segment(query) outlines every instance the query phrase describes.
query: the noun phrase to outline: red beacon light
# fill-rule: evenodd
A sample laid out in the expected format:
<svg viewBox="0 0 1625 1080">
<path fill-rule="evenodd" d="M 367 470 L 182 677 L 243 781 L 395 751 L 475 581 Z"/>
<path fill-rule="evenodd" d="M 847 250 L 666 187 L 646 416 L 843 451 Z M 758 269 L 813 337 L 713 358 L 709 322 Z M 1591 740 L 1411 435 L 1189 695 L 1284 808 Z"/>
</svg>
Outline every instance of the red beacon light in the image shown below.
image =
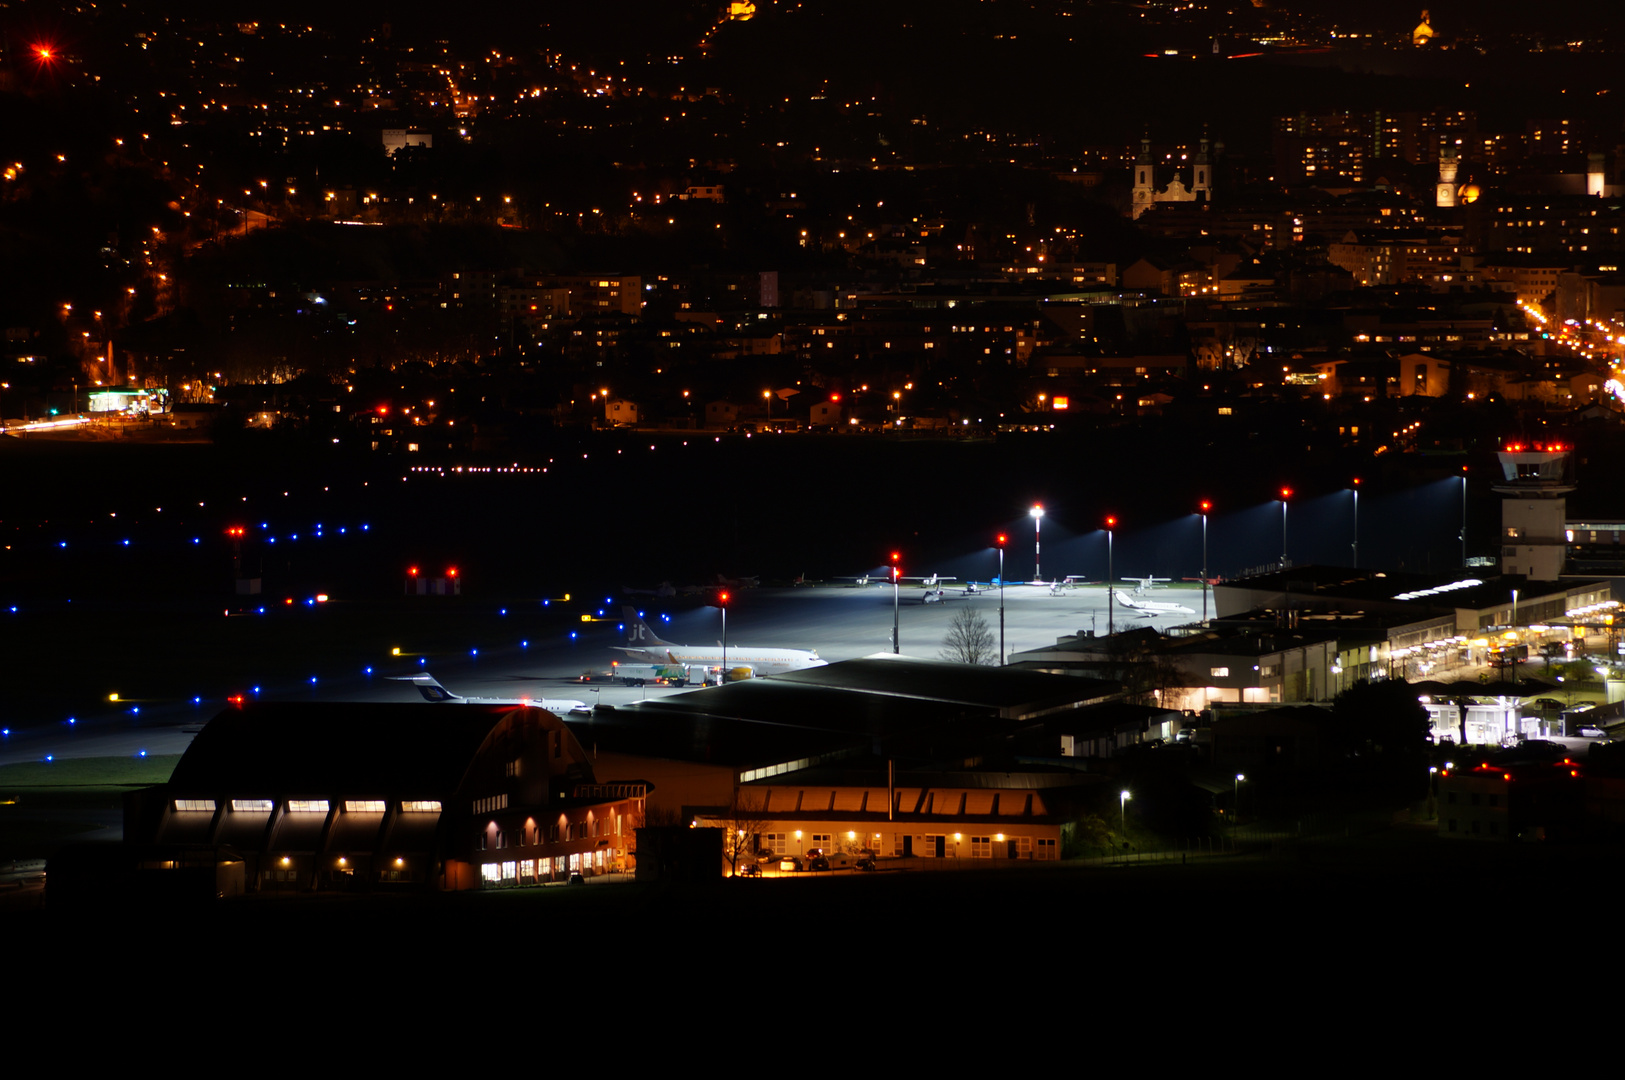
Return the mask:
<svg viewBox="0 0 1625 1080">
<path fill-rule="evenodd" d="M 449 568 L 448 568 L 446 576 L 449 578 L 456 578 L 458 575 L 458 569 L 454 566 Z"/>
<path fill-rule="evenodd" d="M 408 570 L 408 576 L 415 577 L 419 575 L 419 568 L 416 566 L 411 566 Z"/>
</svg>

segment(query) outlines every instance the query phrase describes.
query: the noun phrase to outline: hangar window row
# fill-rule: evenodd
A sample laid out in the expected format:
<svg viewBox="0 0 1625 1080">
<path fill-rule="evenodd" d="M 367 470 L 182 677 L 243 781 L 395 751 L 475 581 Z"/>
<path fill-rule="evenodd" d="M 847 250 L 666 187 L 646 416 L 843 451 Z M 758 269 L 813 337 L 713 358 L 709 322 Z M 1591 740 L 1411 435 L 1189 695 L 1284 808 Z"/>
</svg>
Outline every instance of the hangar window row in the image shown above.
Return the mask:
<svg viewBox="0 0 1625 1080">
<path fill-rule="evenodd" d="M 387 809 L 387 801 L 380 799 L 343 800 L 344 811 L 348 813 L 384 813 Z M 286 810 L 291 813 L 327 813 L 330 809 L 330 801 L 325 799 L 309 800 L 286 800 Z M 182 799 L 174 799 L 174 810 L 182 812 L 216 812 L 217 803 L 214 799 Z M 231 799 L 230 806 L 234 812 L 270 812 L 274 807 L 274 800 L 262 799 Z M 442 807 L 440 800 L 404 800 L 398 805 L 401 813 L 441 813 Z"/>
</svg>

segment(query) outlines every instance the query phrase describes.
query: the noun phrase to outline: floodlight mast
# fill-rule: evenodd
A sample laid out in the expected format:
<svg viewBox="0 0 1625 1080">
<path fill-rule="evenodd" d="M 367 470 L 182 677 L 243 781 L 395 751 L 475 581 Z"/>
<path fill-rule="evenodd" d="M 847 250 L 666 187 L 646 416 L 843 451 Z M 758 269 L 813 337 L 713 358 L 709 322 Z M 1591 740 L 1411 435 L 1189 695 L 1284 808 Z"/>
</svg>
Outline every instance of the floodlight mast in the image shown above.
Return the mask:
<svg viewBox="0 0 1625 1080">
<path fill-rule="evenodd" d="M 999 570 L 998 576 L 1000 601 L 999 612 L 1000 644 L 1000 667 L 1006 663 L 1005 630 L 1004 588 L 1004 556 L 1007 539 L 1006 534 L 999 534 L 996 539 L 996 545 L 998 550 Z"/>
<path fill-rule="evenodd" d="M 1206 499 L 1200 502 L 1200 513 L 1202 525 L 1202 602 L 1203 606 L 1202 619 L 1204 626 L 1208 621 L 1208 518 L 1212 503 Z"/>
<path fill-rule="evenodd" d="M 1117 520 L 1114 516 L 1107 516 L 1105 521 L 1108 543 L 1108 572 L 1107 576 L 1108 592 L 1108 637 L 1112 636 L 1114 632 L 1114 613 L 1115 601 L 1113 579 L 1114 575 L 1113 566 L 1113 537 Z"/>
<path fill-rule="evenodd" d="M 899 597 L 900 553 L 894 551 L 891 555 L 891 567 L 894 590 L 894 625 L 892 637 L 893 650 L 894 654 L 900 654 L 899 615 L 900 604 Z"/>
<path fill-rule="evenodd" d="M 1035 571 L 1034 578 L 1035 582 L 1042 580 L 1041 569 L 1041 520 L 1044 515 L 1044 509 L 1042 504 L 1034 504 L 1029 512 L 1035 522 Z"/>
</svg>

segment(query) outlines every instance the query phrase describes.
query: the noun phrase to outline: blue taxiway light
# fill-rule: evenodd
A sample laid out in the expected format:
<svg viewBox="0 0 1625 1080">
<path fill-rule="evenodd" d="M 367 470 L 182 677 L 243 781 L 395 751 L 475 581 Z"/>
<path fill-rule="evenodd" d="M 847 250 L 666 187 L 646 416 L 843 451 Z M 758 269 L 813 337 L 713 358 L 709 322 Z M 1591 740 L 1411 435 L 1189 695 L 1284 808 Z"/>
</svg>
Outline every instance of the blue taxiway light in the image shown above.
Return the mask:
<svg viewBox="0 0 1625 1080">
<path fill-rule="evenodd" d="M 200 543 L 200 538 L 193 538 L 192 542 L 195 546 Z"/>
<path fill-rule="evenodd" d="M 480 651 L 476 648 L 471 650 L 471 656 L 477 656 Z"/>
<path fill-rule="evenodd" d="M 144 759 L 147 755 L 147 751 L 143 749 L 138 752 L 136 756 Z"/>
<path fill-rule="evenodd" d="M 255 694 L 259 694 L 261 691 L 261 687 L 257 686 L 252 687 L 252 692 Z"/>
<path fill-rule="evenodd" d="M 506 617 L 507 612 L 507 608 L 499 609 L 499 614 Z"/>
<path fill-rule="evenodd" d="M 54 755 L 48 754 L 44 759 L 45 762 L 48 763 L 54 762 Z"/>
<path fill-rule="evenodd" d="M 528 648 L 528 640 L 521 640 L 521 648 Z"/>
<path fill-rule="evenodd" d="M 420 658 L 420 666 L 426 665 L 426 658 Z"/>
<path fill-rule="evenodd" d="M 569 637 L 573 640 L 577 638 L 577 632 L 571 630 Z"/>
<path fill-rule="evenodd" d="M 373 668 L 369 666 L 364 669 L 364 673 L 369 676 L 373 674 Z"/>
<path fill-rule="evenodd" d="M 201 696 L 194 696 L 194 704 L 201 704 Z"/>
<path fill-rule="evenodd" d="M 64 541 L 59 542 L 59 547 L 64 549 L 67 547 L 67 543 L 68 542 Z"/>
<path fill-rule="evenodd" d="M 140 706 L 133 706 L 130 711 L 131 711 L 132 715 L 138 715 L 140 712 Z"/>
<path fill-rule="evenodd" d="M 5 727 L 7 728 L 0 729 L 0 736 L 9 737 L 10 733 L 9 727 Z"/>
<path fill-rule="evenodd" d="M 309 681 L 312 685 L 316 684 L 317 678 L 312 676 Z"/>
<path fill-rule="evenodd" d="M 76 719 L 70 716 L 65 722 L 71 726 L 76 724 Z"/>
<path fill-rule="evenodd" d="M 122 546 L 130 546 L 130 540 L 125 538 L 122 542 Z"/>
</svg>

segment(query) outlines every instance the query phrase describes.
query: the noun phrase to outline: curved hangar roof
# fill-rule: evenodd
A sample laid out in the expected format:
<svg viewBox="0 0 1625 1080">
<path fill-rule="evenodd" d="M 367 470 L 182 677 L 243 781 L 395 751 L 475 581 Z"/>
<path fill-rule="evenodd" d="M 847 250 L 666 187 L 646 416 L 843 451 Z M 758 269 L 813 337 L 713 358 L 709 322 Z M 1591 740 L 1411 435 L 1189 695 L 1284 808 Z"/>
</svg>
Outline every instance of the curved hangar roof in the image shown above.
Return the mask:
<svg viewBox="0 0 1625 1080">
<path fill-rule="evenodd" d="M 219 712 L 197 735 L 172 774 L 170 785 L 174 790 L 379 791 L 455 792 L 487 737 L 516 706 L 465 705 L 433 707 L 418 703 L 341 703 L 253 702 Z"/>
</svg>

